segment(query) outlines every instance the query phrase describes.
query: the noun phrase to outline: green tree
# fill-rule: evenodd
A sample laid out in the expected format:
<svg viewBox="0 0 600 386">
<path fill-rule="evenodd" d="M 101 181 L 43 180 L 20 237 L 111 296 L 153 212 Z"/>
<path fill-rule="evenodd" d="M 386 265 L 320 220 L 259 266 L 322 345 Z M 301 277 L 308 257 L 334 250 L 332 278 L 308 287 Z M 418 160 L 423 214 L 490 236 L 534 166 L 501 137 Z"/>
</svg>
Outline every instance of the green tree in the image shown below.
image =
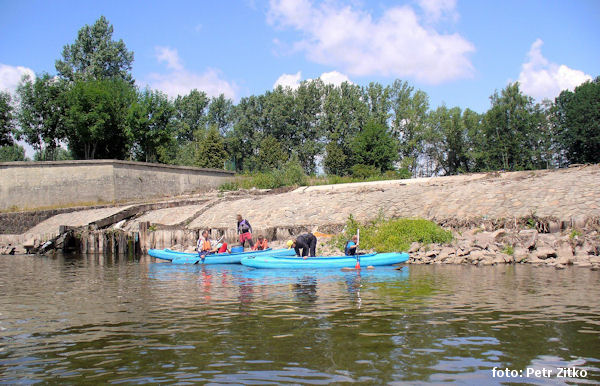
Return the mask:
<svg viewBox="0 0 600 386">
<path fill-rule="evenodd" d="M 380 124 L 387 126 L 391 104 L 391 87 L 384 87 L 378 83 L 371 82 L 364 90 L 364 99 L 367 106 L 368 106 L 370 119 Z"/>
<path fill-rule="evenodd" d="M 348 174 L 352 165 L 352 152 L 351 145 L 354 138 L 367 121 L 369 113 L 369 108 L 362 98 L 362 89 L 358 86 L 345 82 L 338 87 L 327 86 L 324 91 L 323 111 L 321 121 L 321 130 L 325 135 L 327 143 L 323 162 L 325 170 L 328 174 L 344 175 Z"/>
<path fill-rule="evenodd" d="M 173 126 L 173 122 L 175 110 L 167 95 L 159 91 L 155 90 L 146 89 L 138 94 L 136 102 L 129 108 L 128 123 L 133 139 L 132 154 L 136 160 L 148 162 L 161 162 L 165 163 L 175 156 L 169 154 L 174 144 L 175 138 L 175 130 Z"/>
<path fill-rule="evenodd" d="M 7 92 L 0 92 L 0 146 L 13 145 L 13 139 L 11 135 L 15 127 L 14 122 L 13 106 L 11 104 L 11 95 Z"/>
<path fill-rule="evenodd" d="M 65 128 L 66 92 L 66 84 L 58 79 L 52 77 L 45 73 L 33 80 L 28 76 L 24 77 L 17 89 L 20 101 L 18 120 L 21 129 L 16 132 L 17 139 L 23 139 L 39 152 L 44 149 L 43 153 L 49 160 L 53 159 L 54 150 L 58 148 L 60 143 L 66 136 Z"/>
<path fill-rule="evenodd" d="M 129 107 L 136 102 L 136 89 L 128 82 L 117 78 L 99 80 L 75 81 L 67 95 L 68 107 L 66 123 L 68 148 L 76 159 L 91 159 L 108 158 L 125 159 L 131 146 L 132 136 L 128 123 Z"/>
<path fill-rule="evenodd" d="M 265 130 L 265 96 L 261 96 L 243 97 L 233 111 L 233 129 L 228 132 L 225 138 L 227 151 L 233 159 L 236 171 L 249 170 L 253 167 L 254 158 Z M 282 141 L 270 132 L 272 137 L 277 139 L 285 151 L 289 150 Z"/>
<path fill-rule="evenodd" d="M 430 174 L 436 174 L 441 171 L 446 175 L 450 175 L 468 171 L 467 144 L 467 132 L 464 126 L 461 109 L 457 107 L 449 109 L 445 106 L 441 106 L 429 113 L 429 129 L 426 135 L 426 139 L 427 147 L 426 152 L 434 161 L 436 167 L 430 167 Z"/>
<path fill-rule="evenodd" d="M 233 104 L 231 100 L 226 98 L 222 93 L 217 98 L 213 97 L 208 108 L 207 120 L 208 126 L 216 126 L 220 133 L 223 135 L 230 130 L 232 122 Z"/>
<path fill-rule="evenodd" d="M 394 163 L 398 157 L 398 146 L 397 142 L 388 131 L 385 126 L 372 120 L 370 120 L 359 134 L 355 137 L 352 147 L 354 154 L 354 163 L 357 164 L 374 166 L 381 172 L 394 169 Z"/>
<path fill-rule="evenodd" d="M 92 26 L 86 25 L 79 30 L 77 38 L 73 44 L 64 46 L 62 54 L 62 60 L 57 60 L 55 66 L 59 76 L 69 81 L 82 80 L 96 80 L 108 78 L 117 78 L 133 82 L 130 72 L 134 58 L 133 52 L 128 51 L 123 40 L 116 41 L 112 40 L 113 28 L 105 17 L 101 16 Z"/>
<path fill-rule="evenodd" d="M 541 128 L 544 124 L 544 117 L 540 106 L 535 104 L 532 98 L 523 94 L 520 90 L 518 82 L 510 84 L 500 93 L 496 92 L 490 97 L 492 105 L 483 118 L 482 127 L 485 133 L 486 151 L 484 161 L 486 170 L 519 170 L 543 167 L 544 163 L 540 156 L 543 152 L 539 150 Z"/>
<path fill-rule="evenodd" d="M 28 160 L 25 155 L 25 149 L 21 146 L 15 143 L 15 144 L 3 146 L 0 146 L 0 162 L 24 161 Z"/>
<path fill-rule="evenodd" d="M 41 161 L 51 159 L 57 161 L 72 160 L 73 158 L 70 152 L 62 147 L 58 147 L 58 148 L 54 150 L 51 158 L 48 154 L 44 154 L 49 150 L 47 149 L 43 149 L 39 151 L 34 154 L 34 161 Z"/>
<path fill-rule="evenodd" d="M 319 79 L 302 82 L 298 88 L 294 91 L 294 109 L 291 121 L 287 123 L 286 127 L 290 132 L 292 138 L 293 148 L 293 153 L 297 155 L 300 162 L 306 173 L 314 173 L 316 169 L 316 156 L 321 153 L 323 148 L 322 135 L 320 121 L 322 106 L 322 98 L 324 90 L 324 83 Z"/>
<path fill-rule="evenodd" d="M 205 92 L 195 89 L 185 96 L 178 96 L 174 102 L 175 114 L 175 124 L 177 128 L 177 140 L 180 145 L 186 142 L 194 140 L 194 132 L 201 129 L 204 130 L 207 123 L 207 108 L 210 101 Z"/>
<path fill-rule="evenodd" d="M 220 135 L 216 126 L 212 126 L 207 132 L 205 137 L 200 141 L 198 151 L 196 158 L 196 166 L 207 168 L 215 168 L 222 169 L 228 156 L 225 150 L 224 141 Z"/>
<path fill-rule="evenodd" d="M 565 90 L 555 99 L 555 105 L 552 111 L 556 122 L 556 140 L 559 151 L 564 152 L 568 163 L 600 163 L 600 75 L 592 81 L 588 81 L 576 87 L 573 92 Z"/>
<path fill-rule="evenodd" d="M 288 155 L 284 152 L 280 143 L 273 136 L 267 135 L 260 143 L 258 154 L 256 158 L 257 170 L 271 170 L 282 166 L 288 159 Z"/>
<path fill-rule="evenodd" d="M 400 142 L 400 154 L 403 159 L 403 164 L 407 167 L 413 175 L 418 175 L 418 159 L 423 153 L 423 145 L 424 137 L 427 125 L 427 112 L 429 108 L 429 99 L 426 93 L 420 90 L 416 90 L 406 82 L 396 80 L 391 87 L 390 94 L 392 112 L 393 110 L 392 119 L 391 132 Z"/>
</svg>

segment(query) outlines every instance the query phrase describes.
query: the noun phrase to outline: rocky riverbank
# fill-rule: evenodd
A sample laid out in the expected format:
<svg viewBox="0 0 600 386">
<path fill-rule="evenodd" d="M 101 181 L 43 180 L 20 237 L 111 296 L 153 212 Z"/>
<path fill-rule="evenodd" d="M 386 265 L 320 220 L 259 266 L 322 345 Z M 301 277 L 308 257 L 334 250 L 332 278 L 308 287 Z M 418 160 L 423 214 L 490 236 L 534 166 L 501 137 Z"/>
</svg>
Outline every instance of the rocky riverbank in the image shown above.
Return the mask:
<svg viewBox="0 0 600 386">
<path fill-rule="evenodd" d="M 264 234 L 275 246 L 294 235 L 308 231 L 330 234 L 340 232 L 350 215 L 363 223 L 382 216 L 388 218 L 425 218 L 453 231 L 455 239 L 450 245 L 410 246 L 411 264 L 482 264 L 519 263 L 590 266 L 594 269 L 598 266 L 600 219 L 600 165 L 586 165 L 567 169 L 497 173 L 488 173 L 391 181 L 304 187 L 289 191 L 261 191 L 211 192 L 168 199 L 162 202 L 146 203 L 78 210 L 40 218 L 40 223 L 30 223 L 35 216 L 26 213 L 28 228 L 20 233 L 0 235 L 0 253 L 19 253 L 34 249 L 59 236 L 59 229 L 69 229 L 75 240 L 65 239 L 65 245 L 82 253 L 130 253 L 132 248 L 143 253 L 150 248 L 172 248 L 178 245 L 183 249 L 193 247 L 201 230 L 208 229 L 215 240 L 223 236 L 231 245 L 236 242 L 235 217 L 239 212 L 252 223 L 255 234 Z M 320 251 L 327 256 L 340 253 L 321 237 Z M 26 224 L 17 213 L 6 216 L 13 224 Z M 0 223 L 0 229 L 8 229 Z"/>
</svg>

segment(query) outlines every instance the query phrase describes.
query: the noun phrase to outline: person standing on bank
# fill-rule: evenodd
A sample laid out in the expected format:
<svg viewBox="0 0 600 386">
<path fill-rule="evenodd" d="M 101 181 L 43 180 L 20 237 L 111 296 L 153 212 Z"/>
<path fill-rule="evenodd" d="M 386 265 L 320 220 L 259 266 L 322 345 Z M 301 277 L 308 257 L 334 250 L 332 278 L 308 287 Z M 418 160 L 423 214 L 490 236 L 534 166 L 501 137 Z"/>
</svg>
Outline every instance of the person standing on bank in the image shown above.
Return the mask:
<svg viewBox="0 0 600 386">
<path fill-rule="evenodd" d="M 305 260 L 307 256 L 314 257 L 316 256 L 316 250 L 317 238 L 311 233 L 307 233 L 299 236 L 294 240 L 292 240 L 291 246 L 288 241 L 288 245 L 294 248 L 297 256 L 302 256 Z M 302 252 L 299 251 L 302 250 Z"/>
<path fill-rule="evenodd" d="M 239 213 L 237 216 L 237 231 L 239 238 L 240 243 L 244 248 L 245 244 L 245 241 L 248 241 L 251 248 L 255 245 L 252 239 L 252 228 L 250 224 L 247 220 L 242 218 L 242 217 Z"/>
</svg>

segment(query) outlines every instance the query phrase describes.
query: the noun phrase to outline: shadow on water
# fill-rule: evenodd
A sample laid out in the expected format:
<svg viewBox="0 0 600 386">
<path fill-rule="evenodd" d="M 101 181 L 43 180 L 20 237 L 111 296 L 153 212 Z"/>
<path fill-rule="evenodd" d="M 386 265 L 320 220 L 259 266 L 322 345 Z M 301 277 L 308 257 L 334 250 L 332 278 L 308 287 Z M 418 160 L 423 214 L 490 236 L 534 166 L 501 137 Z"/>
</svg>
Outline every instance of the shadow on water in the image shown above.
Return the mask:
<svg viewBox="0 0 600 386">
<path fill-rule="evenodd" d="M 515 380 L 491 377 L 493 367 L 521 370 L 529 368 L 544 369 L 572 366 L 589 371 L 585 379 L 550 379 L 554 382 L 600 382 L 600 273 L 572 267 L 561 271 L 525 266 L 476 267 L 458 266 L 410 266 L 398 271 L 390 267 L 359 271 L 323 270 L 256 270 L 238 265 L 206 266 L 161 264 L 146 256 L 138 260 L 89 256 L 47 258 L 20 256 L 0 258 L 0 383 L 269 383 L 358 383 L 431 382 L 497 383 Z M 543 383 L 549 379 L 533 378 L 521 381 Z"/>
</svg>

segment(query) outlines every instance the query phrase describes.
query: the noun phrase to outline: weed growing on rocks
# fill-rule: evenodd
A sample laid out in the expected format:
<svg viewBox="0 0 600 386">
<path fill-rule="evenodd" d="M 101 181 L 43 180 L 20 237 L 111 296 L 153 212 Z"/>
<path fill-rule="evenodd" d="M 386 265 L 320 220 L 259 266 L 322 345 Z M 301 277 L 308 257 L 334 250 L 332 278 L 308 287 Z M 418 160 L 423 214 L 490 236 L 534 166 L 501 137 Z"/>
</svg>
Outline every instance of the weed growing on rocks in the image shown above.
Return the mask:
<svg viewBox="0 0 600 386">
<path fill-rule="evenodd" d="M 452 241 L 453 237 L 452 233 L 443 229 L 436 224 L 430 221 L 422 219 L 394 219 L 386 220 L 381 217 L 367 224 L 361 224 L 357 221 L 351 215 L 348 220 L 344 232 L 331 241 L 339 248 L 343 250 L 346 242 L 360 229 L 360 249 L 372 249 L 378 252 L 392 252 L 405 251 L 409 249 L 411 243 L 416 242 L 420 243 L 424 245 L 435 243 L 443 244 Z"/>
</svg>

